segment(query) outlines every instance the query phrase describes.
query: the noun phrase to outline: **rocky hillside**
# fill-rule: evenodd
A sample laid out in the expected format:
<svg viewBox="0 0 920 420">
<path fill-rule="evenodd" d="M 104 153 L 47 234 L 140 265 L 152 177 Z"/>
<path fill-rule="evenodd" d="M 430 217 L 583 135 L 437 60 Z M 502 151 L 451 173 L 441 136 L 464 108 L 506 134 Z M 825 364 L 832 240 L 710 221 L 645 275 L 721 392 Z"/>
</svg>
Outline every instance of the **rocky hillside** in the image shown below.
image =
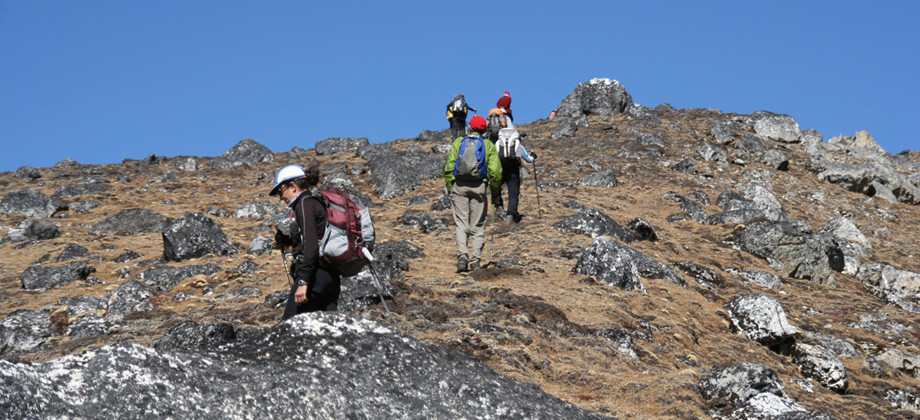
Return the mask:
<svg viewBox="0 0 920 420">
<path fill-rule="evenodd" d="M 219 157 L 150 157 L 111 165 L 84 165 L 68 160 L 49 168 L 28 168 L 0 175 L 0 418 L 97 417 L 252 418 L 280 417 L 329 418 L 920 418 L 920 240 L 920 152 L 885 153 L 866 131 L 825 140 L 820 132 L 801 129 L 792 117 L 763 111 L 746 116 L 714 110 L 640 106 L 615 80 L 597 79 L 580 85 L 558 105 L 556 118 L 519 125 L 528 147 L 540 157 L 522 173 L 521 224 L 490 220 L 485 253 L 488 267 L 468 274 L 455 274 L 454 227 L 441 176 L 449 144 L 445 132 L 424 131 L 416 138 L 369 145 L 367 139 L 326 139 L 313 148 L 274 152 L 247 138 Z M 344 281 L 340 313 L 303 315 L 280 324 L 287 286 L 281 254 L 271 250 L 271 226 L 286 223 L 282 203 L 267 196 L 275 168 L 316 159 L 323 169 L 324 185 L 349 189 L 371 203 L 378 235 L 375 266 L 380 284 L 366 271 Z"/>
</svg>

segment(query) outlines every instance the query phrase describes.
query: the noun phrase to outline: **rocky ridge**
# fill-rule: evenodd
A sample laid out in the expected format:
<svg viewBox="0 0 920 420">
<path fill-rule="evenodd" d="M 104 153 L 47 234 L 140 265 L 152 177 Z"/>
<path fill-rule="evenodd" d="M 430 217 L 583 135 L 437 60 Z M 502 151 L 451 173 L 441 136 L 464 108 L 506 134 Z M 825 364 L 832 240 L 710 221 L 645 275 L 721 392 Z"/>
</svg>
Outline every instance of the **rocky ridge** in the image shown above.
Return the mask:
<svg viewBox="0 0 920 420">
<path fill-rule="evenodd" d="M 580 85 L 560 103 L 556 119 L 519 124 L 529 148 L 541 156 L 522 176 L 522 224 L 490 224 L 489 267 L 466 276 L 453 273 L 453 225 L 439 172 L 447 153 L 445 132 L 424 131 L 416 138 L 374 144 L 365 139 L 326 139 L 311 148 L 276 153 L 247 138 L 217 158 L 152 156 L 111 165 L 84 165 L 67 160 L 51 168 L 24 168 L 0 175 L 0 304 L 1 417 L 92 417 L 102 413 L 131 417 L 143 415 L 246 418 L 277 414 L 308 417 L 501 418 L 869 418 L 920 417 L 920 334 L 915 327 L 920 310 L 920 247 L 913 232 L 920 223 L 920 152 L 888 154 L 865 131 L 824 141 L 821 133 L 799 127 L 792 116 L 759 111 L 747 116 L 712 110 L 640 106 L 616 80 L 596 79 Z M 372 207 L 379 235 L 374 266 L 380 285 L 366 271 L 344 282 L 340 313 L 306 315 L 278 324 L 287 284 L 279 254 L 270 250 L 271 225 L 286 228 L 282 205 L 266 196 L 274 168 L 311 159 L 320 161 L 324 185 L 350 189 Z M 289 389 L 289 382 L 310 383 L 309 389 Z M 209 404 L 218 393 L 227 404 Z"/>
</svg>

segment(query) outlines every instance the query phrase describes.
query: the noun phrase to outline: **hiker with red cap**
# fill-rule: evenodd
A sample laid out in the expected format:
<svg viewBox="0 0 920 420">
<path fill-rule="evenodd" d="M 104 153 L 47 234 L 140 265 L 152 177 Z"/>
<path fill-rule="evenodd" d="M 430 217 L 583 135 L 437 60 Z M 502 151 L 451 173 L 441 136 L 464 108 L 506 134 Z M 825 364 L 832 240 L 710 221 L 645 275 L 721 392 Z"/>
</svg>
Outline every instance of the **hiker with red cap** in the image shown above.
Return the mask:
<svg viewBox="0 0 920 420">
<path fill-rule="evenodd" d="M 502 95 L 497 102 L 496 107 L 502 111 L 505 116 L 509 119 L 513 121 L 513 118 L 511 108 L 511 102 L 512 102 L 509 91 L 504 91 L 503 97 Z"/>
<path fill-rule="evenodd" d="M 488 126 L 484 117 L 474 116 L 470 121 L 469 128 L 470 134 L 464 137 L 457 137 L 452 143 L 444 170 L 444 177 L 451 200 L 454 219 L 456 226 L 456 239 L 458 248 L 457 259 L 457 272 L 464 272 L 481 268 L 481 257 L 485 242 L 485 226 L 489 194 L 490 192 L 494 202 L 499 196 L 502 177 L 502 169 L 496 147 L 491 141 L 481 136 Z"/>
</svg>

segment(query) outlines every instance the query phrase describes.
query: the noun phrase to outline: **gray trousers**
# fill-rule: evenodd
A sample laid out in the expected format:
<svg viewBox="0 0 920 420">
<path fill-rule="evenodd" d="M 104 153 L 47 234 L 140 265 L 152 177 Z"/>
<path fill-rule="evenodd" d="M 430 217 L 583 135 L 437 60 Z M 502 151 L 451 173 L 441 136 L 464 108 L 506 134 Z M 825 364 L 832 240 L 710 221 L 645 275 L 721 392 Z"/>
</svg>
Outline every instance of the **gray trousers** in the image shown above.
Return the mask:
<svg viewBox="0 0 920 420">
<path fill-rule="evenodd" d="M 485 228 L 487 204 L 487 184 L 482 182 L 456 181 L 453 186 L 450 194 L 454 219 L 456 226 L 456 238 L 458 249 L 458 257 L 468 258 L 469 263 L 480 262 L 482 253 L 485 243 Z M 471 236 L 471 249 L 466 245 Z"/>
</svg>

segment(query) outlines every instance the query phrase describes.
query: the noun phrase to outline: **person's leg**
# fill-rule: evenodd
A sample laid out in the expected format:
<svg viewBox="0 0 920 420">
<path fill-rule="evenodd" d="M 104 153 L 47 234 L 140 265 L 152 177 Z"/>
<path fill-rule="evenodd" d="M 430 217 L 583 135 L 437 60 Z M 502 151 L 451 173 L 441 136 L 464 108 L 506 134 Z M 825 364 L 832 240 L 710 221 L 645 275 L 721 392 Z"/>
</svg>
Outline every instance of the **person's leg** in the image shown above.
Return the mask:
<svg viewBox="0 0 920 420">
<path fill-rule="evenodd" d="M 503 172 L 503 176 L 507 176 L 506 180 L 508 191 L 508 201 L 506 210 L 508 214 L 514 217 L 516 222 L 519 216 L 518 207 L 521 180 L 520 177 L 520 163 L 513 163 L 506 166 L 508 168 L 503 167 L 503 171 L 507 170 L 507 173 Z"/>
<path fill-rule="evenodd" d="M 472 237 L 470 265 L 479 265 L 481 260 L 482 251 L 485 243 L 485 226 L 487 210 L 487 199 L 488 195 L 483 192 L 470 199 L 470 210 L 469 221 L 471 226 L 470 229 Z M 483 186 L 483 190 L 487 189 Z"/>
<path fill-rule="evenodd" d="M 341 289 L 341 278 L 339 274 L 321 267 L 316 270 L 316 280 L 313 287 L 309 290 L 308 297 L 309 311 L 333 311 L 337 310 L 337 303 Z"/>
<path fill-rule="evenodd" d="M 461 193 L 463 188 L 454 184 L 450 195 L 454 219 L 456 227 L 456 239 L 458 252 L 457 255 L 458 259 L 462 258 L 467 261 L 469 257 L 469 250 L 467 244 L 470 232 L 470 199 Z"/>
</svg>

